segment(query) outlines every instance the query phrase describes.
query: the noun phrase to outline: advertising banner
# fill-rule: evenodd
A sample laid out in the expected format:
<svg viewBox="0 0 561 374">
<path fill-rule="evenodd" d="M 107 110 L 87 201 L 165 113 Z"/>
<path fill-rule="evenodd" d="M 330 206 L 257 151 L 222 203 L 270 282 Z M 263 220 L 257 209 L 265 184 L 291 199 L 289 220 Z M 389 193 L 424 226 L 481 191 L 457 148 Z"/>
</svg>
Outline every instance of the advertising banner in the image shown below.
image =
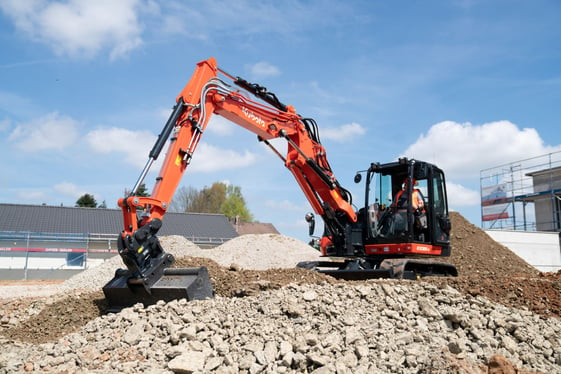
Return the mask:
<svg viewBox="0 0 561 374">
<path fill-rule="evenodd" d="M 504 183 L 486 187 L 482 187 L 481 199 L 482 209 L 482 221 L 492 221 L 500 219 L 508 219 L 509 217 L 508 208 L 510 204 L 509 198 L 507 197 L 506 190 L 506 184 Z"/>
</svg>

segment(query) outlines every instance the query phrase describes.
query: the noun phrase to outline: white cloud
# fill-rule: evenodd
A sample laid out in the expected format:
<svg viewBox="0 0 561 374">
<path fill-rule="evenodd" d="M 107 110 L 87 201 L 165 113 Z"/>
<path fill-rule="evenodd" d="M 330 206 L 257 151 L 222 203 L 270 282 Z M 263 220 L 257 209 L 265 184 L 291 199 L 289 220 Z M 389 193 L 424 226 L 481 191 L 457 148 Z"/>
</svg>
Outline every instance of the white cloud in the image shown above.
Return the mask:
<svg viewBox="0 0 561 374">
<path fill-rule="evenodd" d="M 76 185 L 72 183 L 67 182 L 63 182 L 53 186 L 54 191 L 64 196 L 77 199 L 86 193 L 85 190 L 84 190 L 80 188 Z"/>
<path fill-rule="evenodd" d="M 139 168 L 143 167 L 148 159 L 148 155 L 156 140 L 156 136 L 147 131 L 132 131 L 127 129 L 114 127 L 110 128 L 101 128 L 91 131 L 86 135 L 86 139 L 92 150 L 98 153 L 108 154 L 116 152 L 124 155 L 124 161 Z M 257 159 L 256 155 L 248 151 L 240 153 L 231 150 L 219 148 L 200 141 L 193 158 L 192 164 L 188 167 L 190 172 L 213 172 L 218 170 L 242 168 L 253 164 Z M 168 145 L 166 144 L 158 158 L 158 162 L 152 167 L 156 169 L 160 167 L 161 163 L 165 158 L 165 153 L 167 149 Z"/>
<path fill-rule="evenodd" d="M 242 168 L 249 166 L 255 163 L 257 159 L 257 155 L 246 150 L 242 154 L 235 151 L 220 148 L 201 142 L 198 146 L 189 169 L 190 172 L 214 172 L 220 170 L 228 170 Z"/>
<path fill-rule="evenodd" d="M 8 140 L 12 142 L 20 149 L 27 152 L 32 152 L 52 149 L 61 150 L 73 144 L 78 137 L 78 131 L 77 129 L 80 123 L 69 117 L 54 112 L 29 122 L 17 125 L 8 137 Z"/>
<path fill-rule="evenodd" d="M 327 127 L 320 129 L 320 137 L 323 139 L 327 139 L 338 142 L 345 142 L 350 140 L 365 133 L 366 129 L 359 124 L 352 122 L 354 123 L 346 124 L 342 125 L 336 128 L 331 128 Z"/>
<path fill-rule="evenodd" d="M 465 187 L 459 184 L 448 181 L 447 180 L 446 185 L 449 201 L 449 206 L 455 208 L 460 207 L 473 206 L 479 206 L 481 201 L 479 192 Z"/>
<path fill-rule="evenodd" d="M 246 66 L 250 73 L 253 78 L 260 78 L 272 76 L 277 76 L 280 74 L 280 70 L 275 66 L 267 62 L 263 61 L 255 64 Z"/>
<path fill-rule="evenodd" d="M 207 125 L 206 130 L 217 135 L 222 136 L 227 136 L 232 134 L 235 124 L 225 118 L 220 116 L 216 115 L 212 116 Z"/>
<path fill-rule="evenodd" d="M 546 146 L 536 130 L 532 128 L 521 129 L 516 125 L 508 121 L 499 121 L 476 125 L 469 123 L 457 123 L 450 120 L 433 125 L 426 134 L 422 134 L 417 141 L 405 150 L 404 155 L 435 163 L 444 170 L 448 177 L 455 178 L 473 178 L 479 176 L 480 170 L 548 153 L 561 149 L 561 147 Z"/>
<path fill-rule="evenodd" d="M 307 209 L 311 210 L 311 206 L 310 208 L 309 205 L 298 205 L 291 201 L 287 200 L 278 201 L 276 200 L 268 200 L 266 201 L 265 202 L 265 206 L 272 209 L 276 211 L 302 211 L 303 209 Z"/>
<path fill-rule="evenodd" d="M 407 156 L 435 163 L 446 173 L 449 205 L 452 210 L 465 209 L 474 209 L 480 205 L 480 191 L 472 188 L 479 185 L 480 170 L 489 168 L 561 150 L 561 146 L 546 146 L 535 128 L 521 128 L 508 121 L 499 121 L 476 125 L 469 123 L 458 123 L 451 121 L 445 121 L 433 125 L 426 134 L 422 134 L 415 143 L 409 146 L 403 154 Z"/>
<path fill-rule="evenodd" d="M 49 199 L 49 195 L 43 191 L 19 190 L 16 194 L 16 198 L 19 200 L 31 202 L 36 203 L 41 202 L 45 202 Z"/>
<path fill-rule="evenodd" d="M 97 54 L 104 48 L 108 48 L 111 59 L 122 57 L 142 44 L 141 34 L 142 28 L 137 18 L 137 11 L 143 4 L 138 0 L 121 0 L 117 1 L 109 0 L 83 1 L 79 0 L 57 1 L 36 0 L 32 1 L 8 0 L 1 3 L 0 7 L 13 21 L 17 29 L 32 39 L 49 46 L 59 55 L 68 55 L 74 57 L 89 58 Z"/>
<path fill-rule="evenodd" d="M 118 128 L 114 127 L 108 128 L 101 127 L 86 134 L 86 140 L 94 152 L 108 154 L 115 152 L 124 154 L 124 161 L 132 165 L 142 168 L 145 164 L 148 158 L 149 151 L 151 150 L 157 137 L 148 131 L 134 131 L 122 128 Z M 159 158 L 163 158 L 162 154 Z"/>
<path fill-rule="evenodd" d="M 10 120 L 6 118 L 7 119 L 0 120 L 0 132 L 2 132 L 7 131 L 10 127 L 11 122 Z"/>
</svg>

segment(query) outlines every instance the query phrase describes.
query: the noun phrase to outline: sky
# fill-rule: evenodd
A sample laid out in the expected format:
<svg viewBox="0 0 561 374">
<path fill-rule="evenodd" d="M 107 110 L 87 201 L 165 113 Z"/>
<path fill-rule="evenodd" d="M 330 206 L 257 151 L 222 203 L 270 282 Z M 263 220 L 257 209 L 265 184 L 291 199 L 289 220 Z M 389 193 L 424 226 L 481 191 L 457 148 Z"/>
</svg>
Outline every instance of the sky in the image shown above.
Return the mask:
<svg viewBox="0 0 561 374">
<path fill-rule="evenodd" d="M 86 192 L 115 209 L 119 198 L 134 185 L 182 87 L 189 81 L 197 62 L 214 57 L 222 70 L 268 87 L 283 103 L 293 105 L 299 114 L 316 119 L 328 159 L 339 182 L 352 193 L 358 208 L 363 198 L 361 187 L 353 183 L 354 172 L 366 169 L 371 162 L 389 162 L 403 156 L 435 163 L 446 172 L 450 208 L 477 225 L 481 225 L 480 170 L 561 150 L 561 2 L 554 0 L 349 1 L 321 0 L 254 1 L 62 0 L 1 0 L 0 9 L 0 203 L 39 204 L 72 206 Z M 200 189 L 219 181 L 239 186 L 256 221 L 272 223 L 281 233 L 307 241 L 307 226 L 303 215 L 312 209 L 282 161 L 248 131 L 214 115 L 180 185 Z M 157 163 L 145 181 L 150 191 L 159 169 Z"/>
</svg>

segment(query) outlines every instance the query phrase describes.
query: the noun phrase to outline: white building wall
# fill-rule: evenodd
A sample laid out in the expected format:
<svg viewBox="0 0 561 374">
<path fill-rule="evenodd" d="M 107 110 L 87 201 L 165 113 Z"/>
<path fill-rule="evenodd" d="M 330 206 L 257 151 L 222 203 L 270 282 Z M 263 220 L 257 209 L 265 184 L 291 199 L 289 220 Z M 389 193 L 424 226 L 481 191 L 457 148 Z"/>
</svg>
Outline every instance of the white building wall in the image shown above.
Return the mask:
<svg viewBox="0 0 561 374">
<path fill-rule="evenodd" d="M 27 257 L 19 255 L 17 256 L 3 256 L 0 265 L 0 269 L 25 269 L 26 267 L 29 269 L 53 269 L 76 268 L 67 266 L 66 256 L 58 256 L 57 257 L 51 256 L 31 256 Z"/>
<path fill-rule="evenodd" d="M 518 231 L 496 230 L 484 230 L 492 239 L 505 246 L 538 270 L 544 272 L 555 272 L 561 269 L 561 250 L 559 233 L 555 232 L 530 232 Z"/>
<path fill-rule="evenodd" d="M 0 269 L 84 269 L 93 268 L 101 264 L 107 259 L 116 255 L 115 253 L 86 253 L 80 253 L 79 256 L 85 256 L 84 261 L 79 265 L 68 261 L 67 257 L 67 253 L 62 252 L 58 253 L 50 252 L 34 252 L 26 253 L 22 251 L 17 251 L 11 252 L 5 251 L 0 253 Z"/>
</svg>

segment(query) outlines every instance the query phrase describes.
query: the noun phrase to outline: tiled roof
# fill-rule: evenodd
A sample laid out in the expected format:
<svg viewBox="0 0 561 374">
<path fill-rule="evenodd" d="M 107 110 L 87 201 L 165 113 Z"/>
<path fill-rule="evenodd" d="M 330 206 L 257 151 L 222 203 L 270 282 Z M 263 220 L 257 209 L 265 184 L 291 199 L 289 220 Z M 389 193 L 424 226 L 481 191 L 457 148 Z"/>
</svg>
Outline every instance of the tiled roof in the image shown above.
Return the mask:
<svg viewBox="0 0 561 374">
<path fill-rule="evenodd" d="M 123 219 L 121 210 L 112 209 L 70 207 L 37 205 L 5 204 L 0 204 L 0 231 L 6 231 L 75 234 L 119 234 L 123 228 Z M 224 215 L 216 214 L 188 213 L 167 213 L 164 218 L 164 223 L 158 235 L 180 235 L 188 237 L 228 239 L 239 236 Z"/>
<path fill-rule="evenodd" d="M 254 234 L 279 234 L 278 230 L 274 226 L 274 225 L 270 223 L 248 222 L 241 222 L 234 225 L 239 235 Z"/>
</svg>

